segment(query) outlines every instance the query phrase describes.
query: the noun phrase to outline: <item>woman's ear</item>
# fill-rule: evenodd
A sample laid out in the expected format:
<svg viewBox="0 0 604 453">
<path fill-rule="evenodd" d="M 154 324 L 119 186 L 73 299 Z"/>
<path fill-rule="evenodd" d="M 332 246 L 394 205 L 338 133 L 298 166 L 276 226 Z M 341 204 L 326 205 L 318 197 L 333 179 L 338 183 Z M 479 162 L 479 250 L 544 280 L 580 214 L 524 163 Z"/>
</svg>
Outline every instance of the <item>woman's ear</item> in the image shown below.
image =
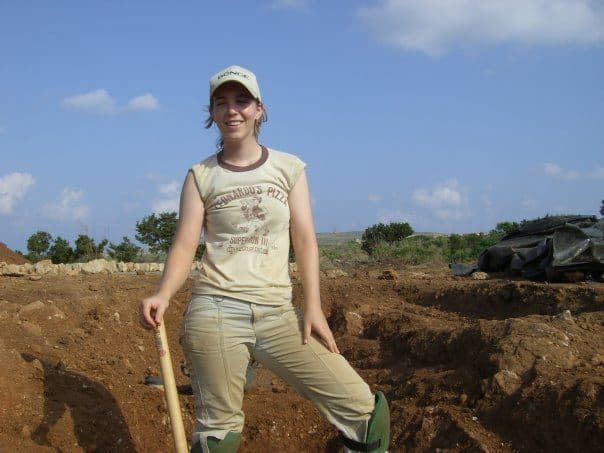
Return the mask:
<svg viewBox="0 0 604 453">
<path fill-rule="evenodd" d="M 257 101 L 257 111 L 255 117 L 256 121 L 259 121 L 261 118 L 264 112 L 264 108 L 262 103 L 259 101 Z"/>
</svg>

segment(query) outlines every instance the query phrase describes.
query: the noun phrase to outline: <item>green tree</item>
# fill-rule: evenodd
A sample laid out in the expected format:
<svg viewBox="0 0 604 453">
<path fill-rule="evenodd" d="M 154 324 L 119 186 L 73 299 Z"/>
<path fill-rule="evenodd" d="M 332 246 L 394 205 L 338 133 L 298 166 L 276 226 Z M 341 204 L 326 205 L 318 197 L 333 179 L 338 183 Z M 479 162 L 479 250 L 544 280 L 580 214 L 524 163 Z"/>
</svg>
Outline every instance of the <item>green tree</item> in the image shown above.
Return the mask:
<svg viewBox="0 0 604 453">
<path fill-rule="evenodd" d="M 84 261 L 88 261 L 99 258 L 102 256 L 104 250 L 108 243 L 107 239 L 103 240 L 97 245 L 93 239 L 86 235 L 79 235 L 75 242 L 75 260 L 80 262 Z"/>
<path fill-rule="evenodd" d="M 195 260 L 200 260 L 202 257 L 205 250 L 205 244 L 200 242 L 200 243 L 197 248 L 194 257 Z"/>
<path fill-rule="evenodd" d="M 165 212 L 157 215 L 154 213 L 145 217 L 136 223 L 136 233 L 135 238 L 140 242 L 147 245 L 152 253 L 162 252 L 167 253 L 171 245 L 177 228 L 178 220 L 176 212 Z"/>
<path fill-rule="evenodd" d="M 495 229 L 491 232 L 499 234 L 501 236 L 503 236 L 509 234 L 519 229 L 520 225 L 516 222 L 512 222 L 504 221 L 505 222 L 501 222 L 497 223 Z"/>
<path fill-rule="evenodd" d="M 50 247 L 48 255 L 54 264 L 63 263 L 68 263 L 73 259 L 74 255 L 74 251 L 67 240 L 59 236 L 54 240 L 54 244 Z"/>
<path fill-rule="evenodd" d="M 40 230 L 30 236 L 27 240 L 27 246 L 28 254 L 26 255 L 29 260 L 33 262 L 36 262 L 46 258 L 48 253 L 49 248 L 52 240 L 51 234 L 47 232 Z"/>
<path fill-rule="evenodd" d="M 131 241 L 128 237 L 124 236 L 121 243 L 118 244 L 110 243 L 108 249 L 108 253 L 110 257 L 118 261 L 127 262 L 134 262 L 142 249 Z"/>
<path fill-rule="evenodd" d="M 393 222 L 388 224 L 378 223 L 366 229 L 363 234 L 362 239 L 362 249 L 366 251 L 367 253 L 372 254 L 377 244 L 381 242 L 392 243 L 400 241 L 414 233 L 413 228 L 406 222 Z"/>
</svg>

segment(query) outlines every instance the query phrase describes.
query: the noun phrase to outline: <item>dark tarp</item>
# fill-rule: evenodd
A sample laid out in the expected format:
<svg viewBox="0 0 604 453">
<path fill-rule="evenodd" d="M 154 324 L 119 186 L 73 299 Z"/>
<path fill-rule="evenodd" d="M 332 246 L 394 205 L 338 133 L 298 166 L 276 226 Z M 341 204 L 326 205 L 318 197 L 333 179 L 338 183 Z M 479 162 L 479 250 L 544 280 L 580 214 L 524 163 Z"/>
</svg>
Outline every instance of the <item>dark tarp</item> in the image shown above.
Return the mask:
<svg viewBox="0 0 604 453">
<path fill-rule="evenodd" d="M 464 265 L 454 264 L 450 266 L 455 275 L 468 275 L 477 270 L 488 272 L 510 271 L 527 279 L 556 281 L 566 271 L 581 271 L 596 279 L 600 279 L 604 270 L 604 219 L 597 220 L 595 216 L 552 216 L 533 221 L 525 222 L 516 230 L 503 237 L 500 242 L 483 251 L 476 265 Z"/>
</svg>

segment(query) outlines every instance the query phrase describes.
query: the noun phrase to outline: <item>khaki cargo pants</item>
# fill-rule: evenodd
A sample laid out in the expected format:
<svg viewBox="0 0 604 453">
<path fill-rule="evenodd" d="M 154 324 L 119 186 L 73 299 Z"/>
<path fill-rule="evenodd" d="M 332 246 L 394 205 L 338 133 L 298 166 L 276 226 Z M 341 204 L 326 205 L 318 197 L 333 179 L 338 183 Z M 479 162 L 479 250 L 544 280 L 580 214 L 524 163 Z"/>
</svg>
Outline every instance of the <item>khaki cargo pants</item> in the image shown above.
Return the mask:
<svg viewBox="0 0 604 453">
<path fill-rule="evenodd" d="M 251 303 L 223 296 L 203 295 L 194 295 L 187 309 L 181 328 L 181 342 L 191 374 L 191 379 L 196 401 L 196 422 L 192 439 L 192 443 L 201 442 L 203 451 L 207 451 L 206 437 L 212 436 L 221 439 L 230 431 L 241 432 L 244 424 L 242 406 L 247 366 L 252 358 L 281 377 L 302 395 L 311 401 L 329 422 L 351 439 L 364 441 L 369 417 L 374 408 L 374 398 L 368 386 L 341 355 L 329 352 L 324 345 L 312 337 L 307 345 L 302 345 L 301 317 L 291 304 L 284 306 L 270 306 Z"/>
</svg>

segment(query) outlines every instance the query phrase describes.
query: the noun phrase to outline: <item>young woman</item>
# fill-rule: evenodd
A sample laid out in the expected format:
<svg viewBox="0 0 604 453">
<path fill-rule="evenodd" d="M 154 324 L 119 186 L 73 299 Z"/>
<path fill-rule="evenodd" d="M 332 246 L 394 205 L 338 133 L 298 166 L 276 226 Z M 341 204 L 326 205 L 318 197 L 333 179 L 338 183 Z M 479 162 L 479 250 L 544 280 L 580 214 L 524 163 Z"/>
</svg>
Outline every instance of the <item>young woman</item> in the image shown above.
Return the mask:
<svg viewBox="0 0 604 453">
<path fill-rule="evenodd" d="M 389 417 L 387 404 L 382 393 L 372 394 L 368 386 L 340 354 L 321 307 L 319 287 L 319 259 L 304 163 L 293 155 L 264 147 L 258 143 L 259 128 L 266 116 L 255 74 L 244 68 L 231 65 L 210 79 L 208 128 L 215 124 L 220 132 L 219 151 L 191 168 L 185 179 L 181 194 L 179 222 L 157 293 L 140 303 L 140 324 L 151 329 L 159 325 L 172 297 L 187 278 L 201 232 L 205 228 L 205 248 L 200 271 L 181 327 L 181 341 L 191 373 L 192 385 L 196 398 L 196 424 L 192 439 L 192 452 L 235 452 L 239 445 L 244 422 L 242 406 L 247 367 L 252 358 L 273 371 L 311 401 L 342 434 L 342 439 L 348 451 L 385 452 L 389 441 Z M 304 303 L 302 315 L 293 306 L 288 262 L 290 232 L 303 287 Z"/>
</svg>

